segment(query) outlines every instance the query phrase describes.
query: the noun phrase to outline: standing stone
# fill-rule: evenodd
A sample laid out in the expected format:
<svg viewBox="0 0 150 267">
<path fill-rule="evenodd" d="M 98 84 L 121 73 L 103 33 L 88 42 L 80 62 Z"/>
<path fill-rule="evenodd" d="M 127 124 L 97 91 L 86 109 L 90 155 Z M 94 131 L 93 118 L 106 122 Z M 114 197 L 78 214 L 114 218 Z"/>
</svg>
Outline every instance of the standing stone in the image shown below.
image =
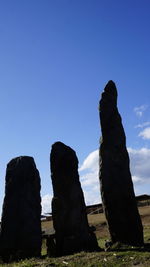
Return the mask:
<svg viewBox="0 0 150 267">
<path fill-rule="evenodd" d="M 89 226 L 86 213 L 86 208 L 84 198 L 79 179 L 78 168 L 78 160 L 75 151 L 61 142 L 56 142 L 52 147 L 50 159 L 51 167 L 51 175 L 53 187 L 54 195 L 52 202 L 52 209 L 53 223 L 55 231 L 56 241 L 56 256 L 71 254 L 81 250 L 90 251 L 99 250 L 98 244 L 95 235 Z"/>
<path fill-rule="evenodd" d="M 40 177 L 33 158 L 25 156 L 21 156 L 13 159 L 8 163 L 6 173 L 6 182 L 4 204 L 3 202 L 2 220 L 0 238 L 0 254 L 4 261 L 16 260 L 21 258 L 30 257 L 40 256 L 41 250 L 41 223 L 40 218 L 41 214 L 40 181 Z"/>
<path fill-rule="evenodd" d="M 112 243 L 118 242 L 130 245 L 134 245 L 136 246 L 143 245 L 143 229 L 140 217 L 138 212 L 133 186 L 131 175 L 129 167 L 129 158 L 128 153 L 126 147 L 126 139 L 124 130 L 122 124 L 121 117 L 118 111 L 117 106 L 117 90 L 114 81 L 109 81 L 105 88 L 100 101 L 100 120 L 101 124 L 102 136 L 100 148 L 100 171 L 99 175 L 101 186 L 101 191 L 103 204 L 108 226 Z"/>
</svg>

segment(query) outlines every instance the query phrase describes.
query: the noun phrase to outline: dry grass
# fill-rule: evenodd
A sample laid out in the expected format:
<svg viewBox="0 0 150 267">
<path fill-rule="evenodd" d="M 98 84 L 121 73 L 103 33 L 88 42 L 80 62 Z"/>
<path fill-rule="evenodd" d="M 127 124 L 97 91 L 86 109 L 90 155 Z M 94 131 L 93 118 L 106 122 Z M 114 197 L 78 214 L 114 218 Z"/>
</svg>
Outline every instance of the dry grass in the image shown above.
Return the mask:
<svg viewBox="0 0 150 267">
<path fill-rule="evenodd" d="M 101 238 L 103 239 L 104 237 L 105 239 L 109 238 L 109 235 L 106 223 L 106 219 L 104 213 L 99 213 L 101 214 L 96 214 L 88 215 L 88 219 L 89 225 L 94 225 L 96 228 L 96 235 L 98 239 Z M 147 230 L 147 229 L 150 230 L 150 206 L 147 206 L 143 207 L 139 207 L 139 212 L 141 216 L 142 221 L 144 229 Z M 51 221 L 45 221 L 43 222 L 42 223 L 42 230 L 43 230 L 50 234 L 54 232 L 53 226 L 53 222 Z"/>
<path fill-rule="evenodd" d="M 45 232 L 50 234 L 51 233 L 54 231 L 53 226 L 53 222 L 51 221 L 42 221 L 42 231 L 46 231 Z"/>
</svg>

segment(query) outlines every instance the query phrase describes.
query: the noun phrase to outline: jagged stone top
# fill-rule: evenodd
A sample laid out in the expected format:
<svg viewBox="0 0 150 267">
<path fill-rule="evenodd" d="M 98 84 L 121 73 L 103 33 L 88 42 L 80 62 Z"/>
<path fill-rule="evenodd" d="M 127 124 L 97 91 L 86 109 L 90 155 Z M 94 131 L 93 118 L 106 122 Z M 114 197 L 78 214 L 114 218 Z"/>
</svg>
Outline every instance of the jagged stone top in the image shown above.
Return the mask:
<svg viewBox="0 0 150 267">
<path fill-rule="evenodd" d="M 105 87 L 104 90 L 104 92 L 108 92 L 109 93 L 117 96 L 117 91 L 115 83 L 111 80 L 109 81 L 108 82 Z"/>
<path fill-rule="evenodd" d="M 105 145 L 114 147 L 114 144 L 120 145 L 122 144 L 126 145 L 126 140 L 124 131 L 122 123 L 122 120 L 117 107 L 117 98 L 118 94 L 117 93 L 117 89 L 115 84 L 111 79 L 106 85 L 103 92 L 101 96 L 99 107 L 99 111 L 101 128 L 102 135 L 101 144 L 103 140 L 103 145 L 105 142 Z"/>
<path fill-rule="evenodd" d="M 108 105 L 108 103 L 114 106 L 117 106 L 117 89 L 115 84 L 111 79 L 106 85 L 102 94 L 100 102 L 100 111 L 103 111 L 103 109 L 105 106 L 105 104 Z"/>
</svg>

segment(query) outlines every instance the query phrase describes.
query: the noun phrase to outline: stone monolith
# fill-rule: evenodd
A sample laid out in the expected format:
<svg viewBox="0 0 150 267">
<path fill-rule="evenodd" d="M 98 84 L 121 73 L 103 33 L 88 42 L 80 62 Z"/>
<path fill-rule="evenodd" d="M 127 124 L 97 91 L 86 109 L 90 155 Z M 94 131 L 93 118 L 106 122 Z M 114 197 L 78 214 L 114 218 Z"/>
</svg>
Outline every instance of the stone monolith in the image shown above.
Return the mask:
<svg viewBox="0 0 150 267">
<path fill-rule="evenodd" d="M 101 186 L 101 192 L 103 205 L 106 217 L 111 239 L 112 243 L 118 242 L 126 244 L 138 246 L 143 245 L 143 229 L 137 206 L 136 202 L 135 197 L 131 175 L 129 165 L 129 158 L 128 153 L 126 147 L 126 139 L 124 129 L 122 123 L 121 117 L 118 111 L 117 104 L 117 91 L 114 81 L 109 81 L 105 88 L 100 101 L 100 119 L 102 135 L 100 147 L 100 171 L 99 175 Z"/>
<path fill-rule="evenodd" d="M 40 256 L 41 252 L 41 223 L 40 219 L 41 215 L 40 180 L 40 177 L 33 158 L 26 156 L 21 156 L 11 160 L 7 165 L 6 176 L 5 196 L 3 205 L 2 218 L 0 237 L 0 255 L 3 259 L 5 261 L 15 260 L 23 258 L 30 257 Z"/>
<path fill-rule="evenodd" d="M 93 233 L 92 228 L 89 227 L 86 212 L 86 208 L 84 198 L 79 179 L 78 168 L 78 160 L 75 151 L 61 142 L 56 142 L 52 147 L 50 158 L 51 168 L 51 175 L 53 187 L 54 195 L 52 202 L 52 209 L 53 223 L 55 231 L 56 243 L 56 255 L 58 256 L 67 254 L 71 254 L 81 250 L 90 251 L 99 250 L 99 249 L 95 234 Z"/>
</svg>

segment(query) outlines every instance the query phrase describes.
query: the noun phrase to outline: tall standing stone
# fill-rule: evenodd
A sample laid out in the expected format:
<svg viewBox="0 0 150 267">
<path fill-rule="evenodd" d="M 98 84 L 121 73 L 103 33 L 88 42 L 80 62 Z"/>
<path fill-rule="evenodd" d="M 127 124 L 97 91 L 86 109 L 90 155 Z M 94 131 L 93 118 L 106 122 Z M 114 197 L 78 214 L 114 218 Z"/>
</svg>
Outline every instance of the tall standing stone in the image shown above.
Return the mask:
<svg viewBox="0 0 150 267">
<path fill-rule="evenodd" d="M 13 159 L 8 163 L 6 173 L 6 182 L 4 204 L 3 202 L 2 220 L 0 238 L 0 254 L 3 259 L 7 261 L 17 259 L 36 256 L 40 256 L 41 250 L 41 223 L 40 219 L 41 215 L 40 180 L 39 173 L 32 157 L 25 156 L 21 156 Z"/>
<path fill-rule="evenodd" d="M 75 151 L 61 142 L 56 142 L 52 147 L 50 159 L 51 167 L 51 175 L 53 187 L 54 195 L 52 202 L 52 212 L 54 228 L 56 233 L 56 255 L 61 255 L 70 254 L 79 251 L 83 250 L 90 251 L 99 250 L 99 249 L 95 234 L 92 231 L 88 224 L 86 212 L 86 208 L 84 198 L 79 179 L 78 168 L 78 160 Z"/>
<path fill-rule="evenodd" d="M 129 165 L 129 158 L 128 153 L 126 147 L 126 139 L 120 115 L 117 108 L 117 90 L 114 81 L 109 81 L 105 88 L 100 101 L 100 119 L 102 135 L 101 143 L 100 148 L 100 171 L 99 175 L 101 186 L 101 191 L 103 204 L 112 243 L 119 242 L 126 244 L 138 246 L 139 245 L 143 245 L 143 229 L 140 217 L 138 212 L 133 186 Z"/>
</svg>

